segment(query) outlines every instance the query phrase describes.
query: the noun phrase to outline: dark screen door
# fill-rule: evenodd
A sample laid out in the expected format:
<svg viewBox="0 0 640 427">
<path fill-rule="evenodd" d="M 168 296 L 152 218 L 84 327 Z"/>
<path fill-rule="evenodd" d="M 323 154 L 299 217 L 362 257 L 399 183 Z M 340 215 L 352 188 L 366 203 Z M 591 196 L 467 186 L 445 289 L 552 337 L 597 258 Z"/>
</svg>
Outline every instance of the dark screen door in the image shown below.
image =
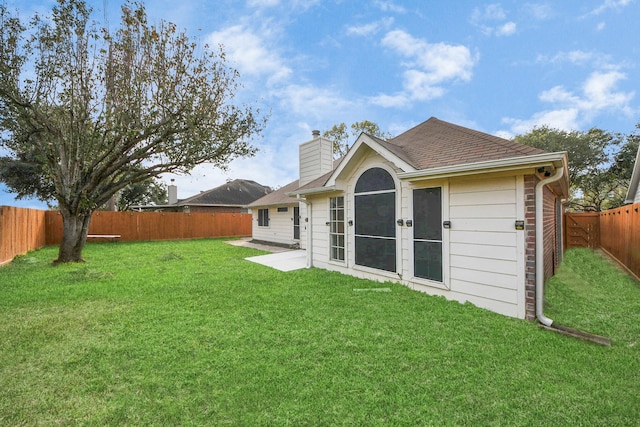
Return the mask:
<svg viewBox="0 0 640 427">
<path fill-rule="evenodd" d="M 413 191 L 413 213 L 414 251 L 414 276 L 422 278 L 442 282 L 442 211 L 441 188 L 433 188 L 417 189 Z"/>
</svg>

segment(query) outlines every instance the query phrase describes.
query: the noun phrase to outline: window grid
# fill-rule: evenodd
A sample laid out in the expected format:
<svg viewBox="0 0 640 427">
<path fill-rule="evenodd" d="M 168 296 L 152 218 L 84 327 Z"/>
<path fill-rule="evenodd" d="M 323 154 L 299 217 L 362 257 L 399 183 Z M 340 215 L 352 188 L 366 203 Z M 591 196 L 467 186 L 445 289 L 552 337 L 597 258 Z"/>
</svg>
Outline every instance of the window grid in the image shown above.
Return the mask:
<svg viewBox="0 0 640 427">
<path fill-rule="evenodd" d="M 330 197 L 330 259 L 334 261 L 345 261 L 345 233 L 344 210 L 344 199 L 343 195 L 338 197 Z"/>
<path fill-rule="evenodd" d="M 367 267 L 394 272 L 396 271 L 396 199 L 395 183 L 390 173 L 381 168 L 371 168 L 363 173 L 356 183 L 354 193 L 355 237 L 355 264 Z"/>
</svg>

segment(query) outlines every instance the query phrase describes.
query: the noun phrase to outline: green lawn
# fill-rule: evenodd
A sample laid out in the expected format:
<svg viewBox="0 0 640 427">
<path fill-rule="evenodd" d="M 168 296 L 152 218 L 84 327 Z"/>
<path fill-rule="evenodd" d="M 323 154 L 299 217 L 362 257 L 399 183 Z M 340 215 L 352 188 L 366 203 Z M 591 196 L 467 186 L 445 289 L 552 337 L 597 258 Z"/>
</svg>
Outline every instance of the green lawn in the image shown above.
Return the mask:
<svg viewBox="0 0 640 427">
<path fill-rule="evenodd" d="M 29 254 L 0 269 L 0 425 L 334 425 L 549 425 L 638 425 L 640 418 L 640 285 L 596 253 L 578 250 L 568 252 L 558 275 L 550 282 L 546 314 L 558 322 L 611 337 L 612 347 L 605 347 L 546 331 L 531 323 L 412 291 L 400 285 L 372 282 L 317 269 L 284 273 L 242 260 L 260 251 L 228 245 L 218 239 L 175 242 L 88 244 L 84 253 L 88 263 L 51 267 L 57 248 L 46 248 Z M 356 291 L 356 289 L 388 287 L 392 292 Z"/>
</svg>

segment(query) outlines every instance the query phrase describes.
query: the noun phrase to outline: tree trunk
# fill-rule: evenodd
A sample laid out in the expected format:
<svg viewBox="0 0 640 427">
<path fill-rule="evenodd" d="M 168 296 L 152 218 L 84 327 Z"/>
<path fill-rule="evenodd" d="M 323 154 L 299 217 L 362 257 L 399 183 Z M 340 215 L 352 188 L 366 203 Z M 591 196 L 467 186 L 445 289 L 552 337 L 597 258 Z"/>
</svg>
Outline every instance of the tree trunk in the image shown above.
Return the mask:
<svg viewBox="0 0 640 427">
<path fill-rule="evenodd" d="M 92 212 L 85 214 L 73 214 L 65 210 L 61 210 L 63 221 L 63 239 L 59 249 L 58 259 L 53 262 L 56 263 L 79 262 L 84 262 L 82 255 L 82 251 L 86 242 Z"/>
</svg>

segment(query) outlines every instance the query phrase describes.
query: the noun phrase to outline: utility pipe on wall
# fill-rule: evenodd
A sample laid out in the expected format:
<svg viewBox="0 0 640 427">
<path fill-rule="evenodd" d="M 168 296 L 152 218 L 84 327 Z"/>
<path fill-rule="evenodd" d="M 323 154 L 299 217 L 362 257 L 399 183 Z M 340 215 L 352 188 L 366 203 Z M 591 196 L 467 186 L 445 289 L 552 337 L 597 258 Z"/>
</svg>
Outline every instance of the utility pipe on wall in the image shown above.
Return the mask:
<svg viewBox="0 0 640 427">
<path fill-rule="evenodd" d="M 535 258 L 536 266 L 536 317 L 544 326 L 552 326 L 553 320 L 545 316 L 543 308 L 544 298 L 544 232 L 543 228 L 544 220 L 543 214 L 544 210 L 543 190 L 545 186 L 561 179 L 564 173 L 564 167 L 556 168 L 555 174 L 538 182 L 535 188 L 536 228 L 535 244 L 536 254 Z"/>
</svg>

